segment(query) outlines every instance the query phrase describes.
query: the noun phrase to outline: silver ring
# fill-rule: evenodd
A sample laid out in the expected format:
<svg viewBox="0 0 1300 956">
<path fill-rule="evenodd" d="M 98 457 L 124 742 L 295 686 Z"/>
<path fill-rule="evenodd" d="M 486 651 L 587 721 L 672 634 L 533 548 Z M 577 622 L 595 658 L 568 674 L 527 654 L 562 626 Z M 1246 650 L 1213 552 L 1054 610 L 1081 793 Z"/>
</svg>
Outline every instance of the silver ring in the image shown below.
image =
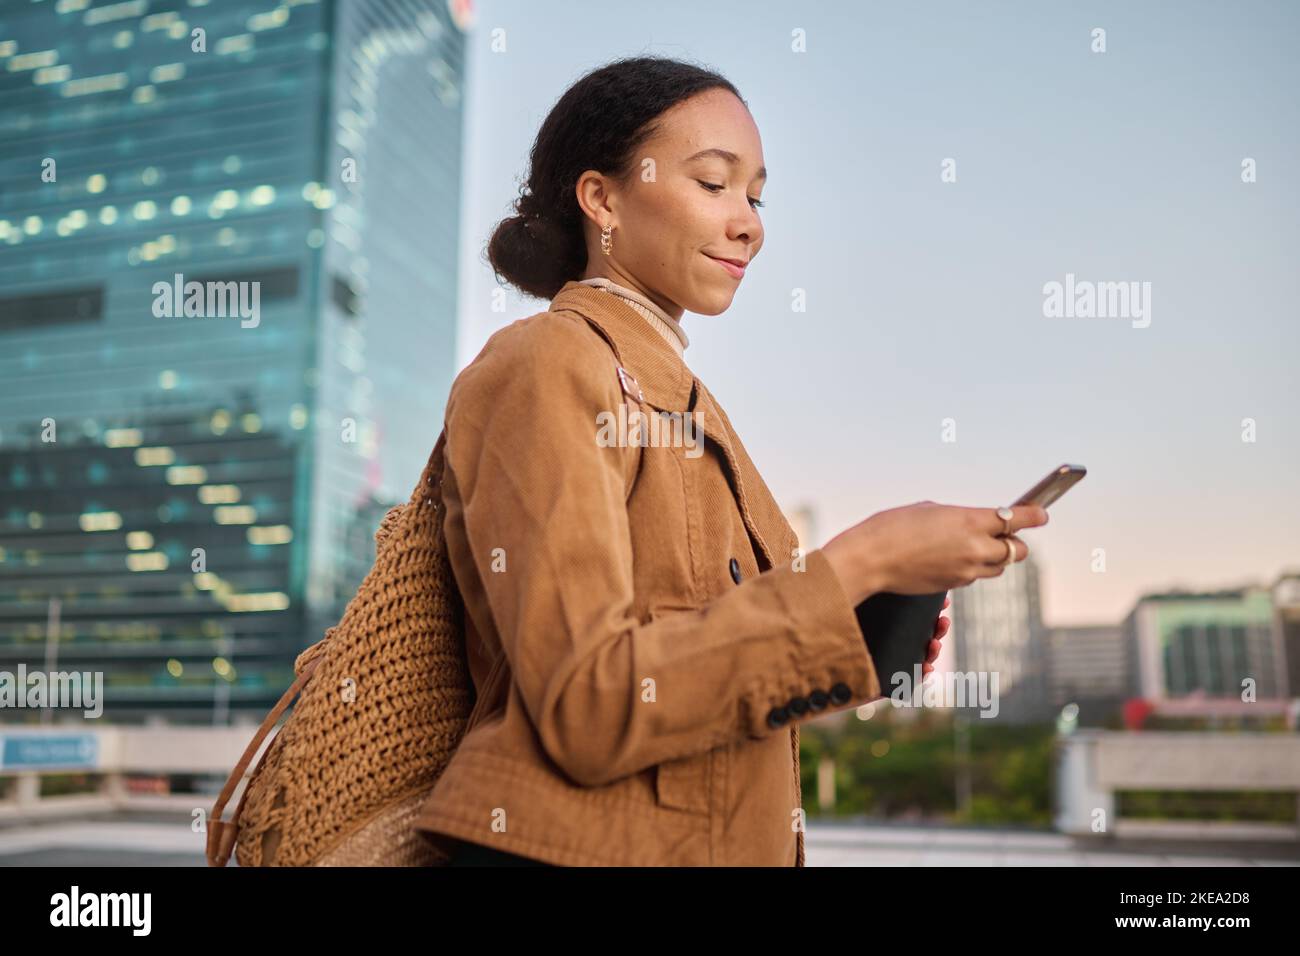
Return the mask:
<svg viewBox="0 0 1300 956">
<path fill-rule="evenodd" d="M 1016 550 L 1014 542 L 1012 538 L 1008 536 L 1001 539 L 1007 544 L 1008 552 L 1006 559 L 1002 563 L 1003 569 L 1009 566 L 1016 561 Z"/>
<path fill-rule="evenodd" d="M 1014 516 L 1014 512 L 1009 508 L 1004 506 L 996 509 L 996 514 L 1003 522 L 1003 527 L 1002 536 L 1010 535 L 1010 523 Z"/>
</svg>

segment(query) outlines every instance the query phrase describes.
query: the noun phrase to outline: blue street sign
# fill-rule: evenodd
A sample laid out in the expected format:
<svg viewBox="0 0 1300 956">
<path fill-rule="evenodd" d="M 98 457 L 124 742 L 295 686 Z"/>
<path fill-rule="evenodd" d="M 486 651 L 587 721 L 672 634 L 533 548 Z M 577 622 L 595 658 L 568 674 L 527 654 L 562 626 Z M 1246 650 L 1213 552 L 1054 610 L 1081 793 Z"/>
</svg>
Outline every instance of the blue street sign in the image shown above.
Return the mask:
<svg viewBox="0 0 1300 956">
<path fill-rule="evenodd" d="M 93 734 L 40 735 L 0 733 L 0 772 L 46 769 L 94 769 L 98 766 L 99 750 L 97 737 Z"/>
</svg>

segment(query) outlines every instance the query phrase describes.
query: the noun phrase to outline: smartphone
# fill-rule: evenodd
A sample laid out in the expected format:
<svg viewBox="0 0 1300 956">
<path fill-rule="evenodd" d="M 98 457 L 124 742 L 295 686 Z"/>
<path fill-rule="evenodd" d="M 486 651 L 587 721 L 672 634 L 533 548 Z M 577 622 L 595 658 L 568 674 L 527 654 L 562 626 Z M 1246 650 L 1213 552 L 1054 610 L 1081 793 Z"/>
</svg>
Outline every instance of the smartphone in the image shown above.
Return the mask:
<svg viewBox="0 0 1300 956">
<path fill-rule="evenodd" d="M 894 674 L 905 673 L 911 680 L 916 665 L 923 663 L 947 592 L 923 595 L 903 595 L 882 591 L 871 596 L 856 606 L 855 613 L 885 697 L 892 693 Z M 1046 508 L 1086 475 L 1084 466 L 1065 464 L 1055 469 L 1014 502 L 1015 505 L 1039 505 Z"/>
<path fill-rule="evenodd" d="M 1060 497 L 1087 474 L 1086 467 L 1079 465 L 1063 464 L 1051 472 L 1013 503 L 1014 506 L 1037 505 L 1046 508 Z"/>
</svg>

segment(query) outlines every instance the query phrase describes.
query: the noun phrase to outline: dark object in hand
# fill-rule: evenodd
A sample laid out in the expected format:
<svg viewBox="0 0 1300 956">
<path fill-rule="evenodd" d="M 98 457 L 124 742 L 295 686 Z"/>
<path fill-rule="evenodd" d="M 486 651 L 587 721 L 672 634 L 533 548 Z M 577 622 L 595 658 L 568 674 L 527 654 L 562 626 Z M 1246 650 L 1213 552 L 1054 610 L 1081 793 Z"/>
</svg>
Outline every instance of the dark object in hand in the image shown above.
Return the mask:
<svg viewBox="0 0 1300 956">
<path fill-rule="evenodd" d="M 872 595 L 855 607 L 856 616 L 879 680 L 882 694 L 889 697 L 895 685 L 893 681 L 895 673 L 905 673 L 909 682 L 914 681 L 914 668 L 925 663 L 947 592 L 923 595 L 903 595 L 885 591 Z"/>
</svg>

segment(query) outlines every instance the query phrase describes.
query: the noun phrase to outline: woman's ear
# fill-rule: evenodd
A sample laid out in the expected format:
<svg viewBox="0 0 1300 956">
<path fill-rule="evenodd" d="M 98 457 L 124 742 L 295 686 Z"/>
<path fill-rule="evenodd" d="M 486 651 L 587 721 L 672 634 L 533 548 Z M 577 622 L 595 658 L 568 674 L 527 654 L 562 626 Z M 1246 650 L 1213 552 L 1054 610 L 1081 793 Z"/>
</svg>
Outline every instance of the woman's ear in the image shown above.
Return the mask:
<svg viewBox="0 0 1300 956">
<path fill-rule="evenodd" d="M 607 177 L 595 170 L 586 170 L 579 177 L 575 186 L 575 197 L 586 221 L 598 232 L 607 222 L 612 222 L 615 214 L 611 184 Z"/>
</svg>

